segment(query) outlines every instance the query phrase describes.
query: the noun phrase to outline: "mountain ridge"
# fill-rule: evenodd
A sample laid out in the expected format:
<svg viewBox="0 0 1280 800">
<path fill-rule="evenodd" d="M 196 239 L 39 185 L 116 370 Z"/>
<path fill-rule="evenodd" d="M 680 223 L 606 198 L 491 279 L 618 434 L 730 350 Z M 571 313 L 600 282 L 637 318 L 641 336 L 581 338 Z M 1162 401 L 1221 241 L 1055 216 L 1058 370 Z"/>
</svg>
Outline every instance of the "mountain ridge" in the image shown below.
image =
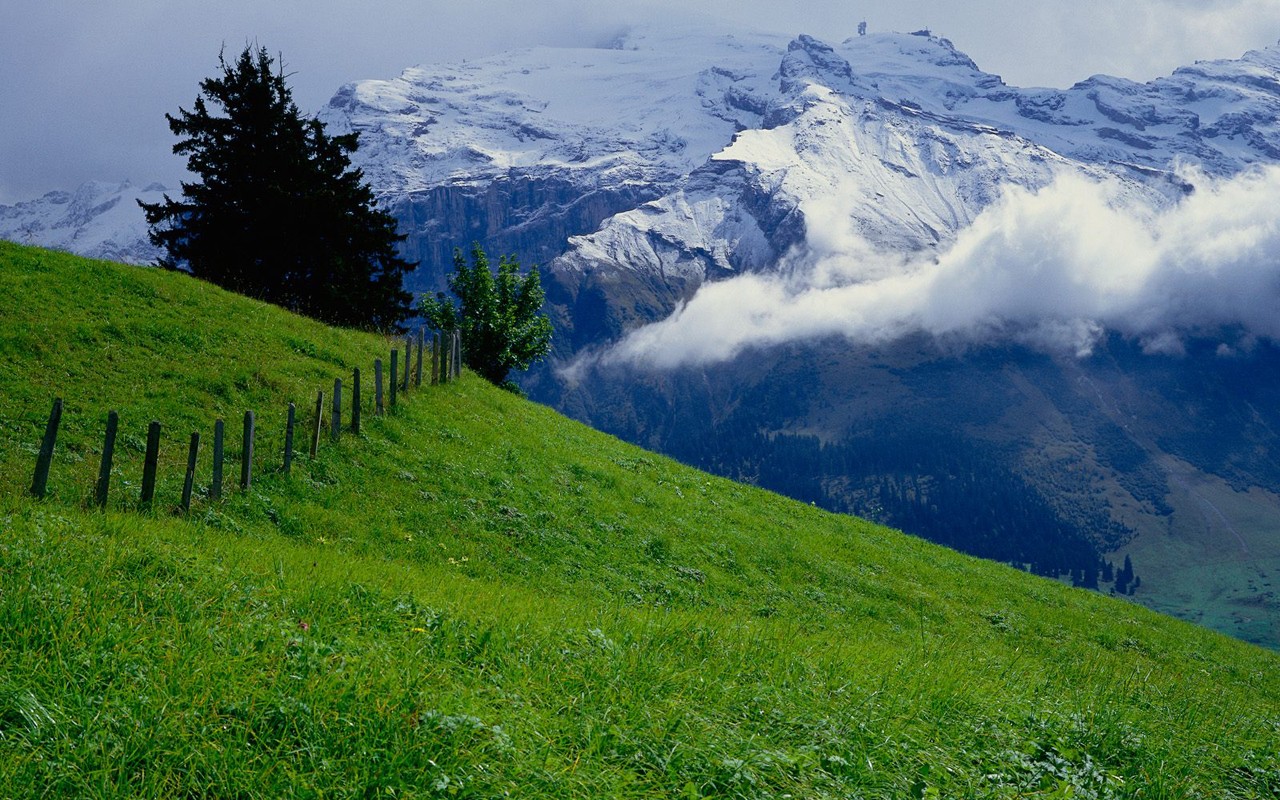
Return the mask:
<svg viewBox="0 0 1280 800">
<path fill-rule="evenodd" d="M 795 54 L 805 54 L 814 70 L 835 70 L 852 96 L 874 100 L 896 114 L 1017 135 L 1072 159 L 1168 172 L 1175 146 L 1216 175 L 1233 174 L 1248 164 L 1279 157 L 1280 137 L 1275 125 L 1277 83 L 1268 72 L 1280 58 L 1276 47 L 1250 51 L 1239 59 L 1200 61 L 1146 83 L 1095 75 L 1067 89 L 1019 89 L 982 70 L 946 38 L 916 34 L 873 33 L 828 44 L 815 37 L 742 32 L 724 34 L 705 28 L 677 33 L 643 26 L 618 35 L 605 48 L 532 48 L 462 63 L 412 67 L 395 79 L 361 81 L 343 86 L 318 115 L 337 132 L 361 131 L 362 147 L 355 156 L 384 204 L 394 206 L 411 238 L 430 221 L 408 198 L 416 194 L 468 186 L 483 189 L 519 181 L 568 184 L 530 207 L 547 215 L 560 198 L 598 196 L 603 206 L 564 226 L 570 235 L 587 235 L 608 216 L 658 197 L 730 144 L 736 131 L 776 127 L 777 94 L 796 89 L 803 74 Z M 430 229 L 454 244 L 475 233 L 520 240 L 514 229 L 530 221 L 497 219 L 477 226 L 454 220 Z M 437 285 L 448 260 L 432 249 L 431 282 Z M 533 246 L 529 259 L 546 263 L 560 253 Z M 12 224 L 0 230 L 10 240 L 24 235 Z"/>
</svg>

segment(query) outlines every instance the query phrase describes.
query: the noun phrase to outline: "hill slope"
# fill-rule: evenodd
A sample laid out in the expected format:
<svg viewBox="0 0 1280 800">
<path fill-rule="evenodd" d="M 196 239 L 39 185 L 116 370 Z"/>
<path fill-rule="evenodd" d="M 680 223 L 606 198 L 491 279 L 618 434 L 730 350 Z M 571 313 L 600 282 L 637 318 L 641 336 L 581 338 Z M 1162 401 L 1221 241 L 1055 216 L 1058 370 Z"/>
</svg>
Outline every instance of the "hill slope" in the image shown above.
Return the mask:
<svg viewBox="0 0 1280 800">
<path fill-rule="evenodd" d="M 276 470 L 286 402 L 304 407 L 352 367 L 368 368 L 390 345 L 380 337 L 330 329 L 183 277 L 0 244 L 0 780 L 14 795 L 149 796 L 322 796 L 925 797 L 1268 797 L 1280 790 L 1280 680 L 1276 655 L 1136 607 L 951 552 L 908 536 L 706 475 L 626 445 L 471 379 L 413 391 L 395 412 L 297 462 L 288 477 Z M 248 408 L 260 418 L 256 484 L 215 504 L 198 498 L 188 520 L 164 512 L 176 499 L 187 434 Z M 67 400 L 48 502 L 24 498 L 35 447 L 53 395 Z M 122 414 L 117 487 L 105 512 L 84 510 L 96 470 L 102 417 L 112 407 Z M 166 425 L 157 512 L 134 512 L 141 435 L 151 417 Z M 207 457 L 196 482 L 208 484 Z"/>
</svg>

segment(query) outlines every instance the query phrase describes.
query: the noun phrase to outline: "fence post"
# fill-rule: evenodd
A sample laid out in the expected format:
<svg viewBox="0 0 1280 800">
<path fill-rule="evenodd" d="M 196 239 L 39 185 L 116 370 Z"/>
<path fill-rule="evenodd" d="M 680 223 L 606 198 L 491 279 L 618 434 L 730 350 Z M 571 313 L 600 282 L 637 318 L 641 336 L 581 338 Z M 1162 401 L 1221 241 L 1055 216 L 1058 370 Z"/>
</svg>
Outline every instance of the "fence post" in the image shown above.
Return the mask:
<svg viewBox="0 0 1280 800">
<path fill-rule="evenodd" d="M 462 347 L 461 333 L 460 330 L 454 330 L 454 349 L 455 355 L 453 361 L 453 377 L 456 379 L 461 377 Z"/>
<path fill-rule="evenodd" d="M 309 452 L 312 459 L 316 458 L 318 451 L 318 446 L 322 424 L 323 400 L 323 390 L 318 391 L 315 407 L 315 418 L 312 433 Z"/>
<path fill-rule="evenodd" d="M 98 478 L 95 490 L 95 503 L 101 508 L 105 508 L 107 502 L 114 451 L 115 441 L 118 425 L 118 413 L 112 409 L 108 414 L 103 449 Z"/>
<path fill-rule="evenodd" d="M 411 364 L 412 342 L 412 333 L 407 333 L 405 339 L 405 344 L 402 383 L 402 392 L 407 395 L 410 385 Z"/>
<path fill-rule="evenodd" d="M 342 383 L 341 378 L 335 379 L 332 400 L 331 429 L 331 440 L 335 442 L 339 440 L 341 431 L 341 399 Z"/>
<path fill-rule="evenodd" d="M 360 432 L 361 419 L 360 376 L 360 370 L 357 366 L 353 371 L 352 404 L 351 427 L 353 433 L 358 435 Z"/>
<path fill-rule="evenodd" d="M 439 333 L 433 332 L 432 338 L 431 361 L 431 385 L 438 385 L 439 381 L 439 372 L 440 340 Z"/>
<path fill-rule="evenodd" d="M 390 388 L 389 407 L 393 410 L 396 406 L 397 401 L 398 373 L 398 350 L 392 349 L 391 353 L 390 376 L 389 386 Z"/>
<path fill-rule="evenodd" d="M 415 388 L 420 387 L 422 383 L 422 376 L 423 360 L 425 340 L 425 327 L 420 327 L 418 333 L 417 350 L 415 372 L 414 382 Z"/>
<path fill-rule="evenodd" d="M 181 508 L 184 515 L 189 513 L 192 492 L 200 441 L 200 436 L 198 432 L 193 432 L 190 441 L 187 466 L 183 487 L 181 502 Z"/>
<path fill-rule="evenodd" d="M 284 474 L 289 475 L 291 471 L 291 467 L 293 456 L 293 449 L 296 421 L 296 409 L 295 404 L 291 402 L 288 406 L 283 467 Z"/>
<path fill-rule="evenodd" d="M 450 348 L 446 346 L 446 338 L 442 332 L 441 339 L 440 354 L 441 358 L 439 370 L 439 383 L 444 384 L 448 383 L 450 358 Z"/>
<path fill-rule="evenodd" d="M 52 407 L 38 456 L 30 492 L 37 498 L 45 498 L 47 491 L 47 483 L 63 407 L 63 402 L 61 398 L 56 398 Z"/>
<path fill-rule="evenodd" d="M 245 411 L 244 422 L 240 486 L 242 490 L 248 490 L 251 486 L 255 428 L 255 422 L 253 410 Z"/>
<path fill-rule="evenodd" d="M 216 419 L 214 429 L 214 446 L 212 472 L 212 480 L 210 490 L 210 496 L 212 500 L 220 500 L 222 495 L 224 455 L 224 438 L 225 424 L 222 419 Z"/>
<path fill-rule="evenodd" d="M 383 364 L 381 359 L 375 359 L 374 367 L 375 377 L 375 415 L 380 416 L 384 414 L 383 391 Z"/>
<path fill-rule="evenodd" d="M 161 424 L 154 420 L 149 423 L 148 435 L 144 460 L 144 469 L 141 487 L 140 503 L 145 508 L 149 508 L 152 502 L 154 494 L 158 461 L 158 453 L 161 429 Z"/>
</svg>

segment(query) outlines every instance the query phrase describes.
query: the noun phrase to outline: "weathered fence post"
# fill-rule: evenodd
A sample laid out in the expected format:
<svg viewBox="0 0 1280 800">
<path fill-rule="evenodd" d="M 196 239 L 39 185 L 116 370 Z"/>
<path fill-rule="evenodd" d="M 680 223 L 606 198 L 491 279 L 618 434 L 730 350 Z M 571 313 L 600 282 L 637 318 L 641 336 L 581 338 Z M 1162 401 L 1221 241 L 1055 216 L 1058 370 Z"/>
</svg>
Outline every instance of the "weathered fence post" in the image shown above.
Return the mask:
<svg viewBox="0 0 1280 800">
<path fill-rule="evenodd" d="M 375 375 L 375 414 L 380 417 L 384 412 L 383 385 L 383 364 L 381 359 L 375 359 L 374 369 Z"/>
<path fill-rule="evenodd" d="M 358 435 L 360 432 L 361 419 L 360 376 L 360 371 L 357 366 L 353 371 L 352 402 L 351 427 L 353 433 Z"/>
<path fill-rule="evenodd" d="M 440 347 L 440 337 L 438 332 L 434 332 L 432 336 L 431 365 L 431 385 L 438 385 L 439 381 Z"/>
<path fill-rule="evenodd" d="M 341 378 L 335 379 L 332 400 L 331 429 L 331 440 L 335 442 L 339 440 L 341 432 L 341 397 L 342 383 Z"/>
<path fill-rule="evenodd" d="M 144 470 L 142 479 L 140 499 L 141 505 L 145 508 L 149 508 L 153 500 L 155 488 L 161 425 L 158 421 L 152 420 L 149 425 L 148 435 L 144 460 Z"/>
<path fill-rule="evenodd" d="M 42 498 L 46 497 L 48 477 L 62 412 L 63 402 L 61 398 L 55 398 L 37 459 L 36 466 L 30 491 L 35 497 Z"/>
<path fill-rule="evenodd" d="M 453 378 L 460 378 L 461 374 L 462 358 L 462 339 L 460 330 L 454 330 L 454 345 Z"/>
<path fill-rule="evenodd" d="M 423 360 L 425 340 L 425 327 L 420 327 L 418 334 L 416 362 L 415 371 L 414 384 L 415 388 L 420 387 L 422 382 L 422 376 Z"/>
<path fill-rule="evenodd" d="M 450 358 L 449 348 L 446 344 L 446 337 L 442 333 L 440 350 L 441 358 L 440 365 L 439 384 L 445 384 L 448 382 Z"/>
<path fill-rule="evenodd" d="M 184 515 L 189 512 L 200 441 L 200 436 L 198 432 L 193 432 L 190 441 L 187 465 L 181 499 L 181 508 Z"/>
<path fill-rule="evenodd" d="M 112 409 L 108 414 L 102 454 L 97 484 L 95 490 L 95 503 L 100 507 L 105 507 L 107 502 L 116 436 L 118 427 L 118 413 Z"/>
<path fill-rule="evenodd" d="M 390 376 L 389 385 L 390 389 L 389 406 L 393 410 L 396 406 L 397 401 L 398 373 L 398 350 L 394 349 L 391 352 Z"/>
<path fill-rule="evenodd" d="M 222 419 L 215 419 L 214 434 L 212 478 L 209 497 L 213 500 L 220 500 L 222 496 L 224 456 L 224 440 L 225 424 Z"/>
<path fill-rule="evenodd" d="M 322 424 L 323 400 L 323 391 L 318 391 L 315 407 L 315 415 L 309 451 L 310 457 L 314 459 L 318 453 L 318 446 Z"/>
<path fill-rule="evenodd" d="M 408 333 L 405 339 L 405 350 L 403 382 L 402 390 L 406 395 L 410 387 L 411 360 L 412 344 L 412 334 Z"/>
<path fill-rule="evenodd" d="M 296 421 L 296 409 L 295 404 L 291 402 L 288 406 L 286 429 L 283 468 L 284 474 L 289 475 L 291 470 Z"/>
<path fill-rule="evenodd" d="M 251 487 L 253 452 L 254 448 L 255 426 L 254 412 L 250 410 L 245 412 L 244 421 L 240 486 L 242 490 L 247 490 Z"/>
</svg>

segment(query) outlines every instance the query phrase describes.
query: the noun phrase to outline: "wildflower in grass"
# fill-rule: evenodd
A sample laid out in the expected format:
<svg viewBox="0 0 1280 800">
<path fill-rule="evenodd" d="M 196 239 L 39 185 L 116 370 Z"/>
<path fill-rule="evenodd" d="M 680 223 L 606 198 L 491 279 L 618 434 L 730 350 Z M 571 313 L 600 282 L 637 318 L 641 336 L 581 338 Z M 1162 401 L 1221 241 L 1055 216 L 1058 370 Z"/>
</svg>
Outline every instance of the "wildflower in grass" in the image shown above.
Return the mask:
<svg viewBox="0 0 1280 800">
<path fill-rule="evenodd" d="M 305 620 L 301 620 L 298 624 L 299 629 L 305 632 L 309 631 L 310 627 L 309 623 Z"/>
</svg>

